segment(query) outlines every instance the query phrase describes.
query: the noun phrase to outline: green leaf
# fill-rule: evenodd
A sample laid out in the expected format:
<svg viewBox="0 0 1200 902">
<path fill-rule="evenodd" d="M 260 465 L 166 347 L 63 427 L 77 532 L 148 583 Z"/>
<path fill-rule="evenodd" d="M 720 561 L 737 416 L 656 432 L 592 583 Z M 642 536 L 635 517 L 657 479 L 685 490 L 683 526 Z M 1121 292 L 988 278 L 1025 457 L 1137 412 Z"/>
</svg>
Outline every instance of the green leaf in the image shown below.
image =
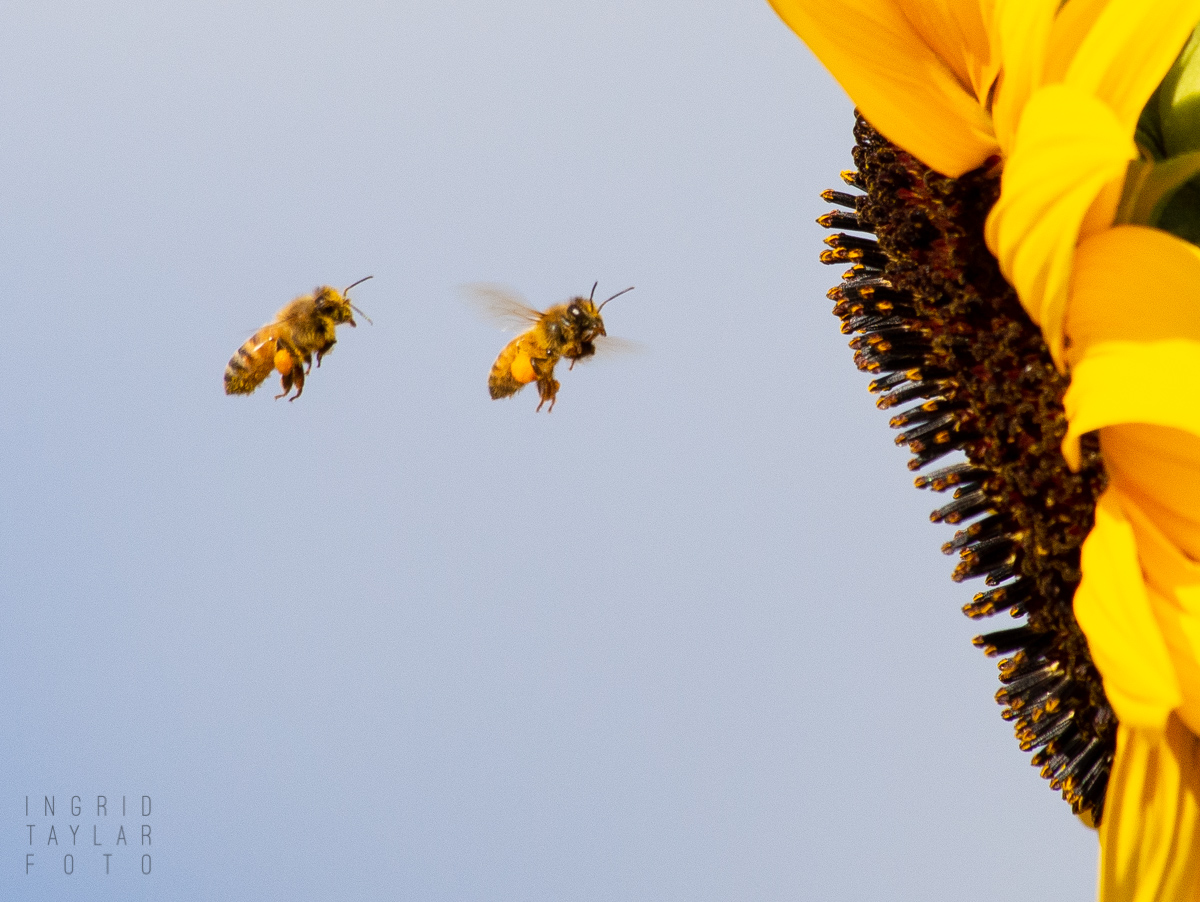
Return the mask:
<svg viewBox="0 0 1200 902">
<path fill-rule="evenodd" d="M 1162 87 L 1161 83 L 1148 100 L 1141 113 L 1137 125 L 1134 138 L 1138 147 L 1146 158 L 1157 160 L 1163 160 L 1168 156 L 1164 139 L 1160 114 L 1159 97 Z"/>
<path fill-rule="evenodd" d="M 1194 31 L 1157 91 L 1159 116 L 1164 149 L 1167 157 L 1200 149 L 1200 29 Z"/>
<path fill-rule="evenodd" d="M 1200 246 L 1200 185 L 1193 181 L 1186 184 L 1169 200 L 1156 223 L 1157 227 L 1193 244 Z"/>
<path fill-rule="evenodd" d="M 1162 227 L 1160 223 L 1165 210 L 1184 186 L 1200 173 L 1200 150 L 1195 150 L 1161 161 L 1132 161 L 1128 167 L 1121 200 L 1116 216 L 1116 222 Z M 1181 211 L 1176 211 L 1174 215 L 1179 216 Z"/>
</svg>

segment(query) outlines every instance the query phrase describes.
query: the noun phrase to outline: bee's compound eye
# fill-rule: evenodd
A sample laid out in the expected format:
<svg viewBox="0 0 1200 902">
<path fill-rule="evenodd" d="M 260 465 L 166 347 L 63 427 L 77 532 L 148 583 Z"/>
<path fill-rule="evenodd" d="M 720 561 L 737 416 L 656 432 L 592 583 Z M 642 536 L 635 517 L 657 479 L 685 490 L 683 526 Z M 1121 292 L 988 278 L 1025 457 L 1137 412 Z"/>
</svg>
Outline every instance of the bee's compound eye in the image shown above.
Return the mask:
<svg viewBox="0 0 1200 902">
<path fill-rule="evenodd" d="M 573 317 L 577 317 L 581 316 L 581 308 L 577 305 L 571 305 L 568 310 L 569 314 Z"/>
</svg>

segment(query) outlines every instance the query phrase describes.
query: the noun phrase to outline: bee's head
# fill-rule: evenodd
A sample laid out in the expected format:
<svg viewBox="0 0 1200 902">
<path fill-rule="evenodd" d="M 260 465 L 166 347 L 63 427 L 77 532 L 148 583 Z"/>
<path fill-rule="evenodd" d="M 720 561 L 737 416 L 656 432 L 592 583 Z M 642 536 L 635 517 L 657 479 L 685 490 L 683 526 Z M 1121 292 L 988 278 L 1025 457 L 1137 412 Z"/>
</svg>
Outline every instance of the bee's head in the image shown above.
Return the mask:
<svg viewBox="0 0 1200 902">
<path fill-rule="evenodd" d="M 577 297 L 573 299 L 568 306 L 567 313 L 580 334 L 591 337 L 606 335 L 604 324 L 598 308 L 590 298 Z"/>
<path fill-rule="evenodd" d="M 353 283 L 341 292 L 329 286 L 323 287 L 317 291 L 315 298 L 317 309 L 331 318 L 335 324 L 347 323 L 353 327 L 357 325 L 353 317 L 353 312 L 360 313 L 369 323 L 373 322 L 362 311 L 350 302 L 348 294 L 349 290 L 359 284 L 373 277 L 368 276 Z"/>
<path fill-rule="evenodd" d="M 356 326 L 348 300 L 335 288 L 328 286 L 323 286 L 314 293 L 314 301 L 318 316 L 324 317 L 338 325 L 345 323 Z"/>
<path fill-rule="evenodd" d="M 593 286 L 591 293 L 587 299 L 581 297 L 573 299 L 568 307 L 568 315 L 572 317 L 580 332 L 590 337 L 586 340 L 600 336 L 606 336 L 605 326 L 600 312 L 604 305 L 613 299 L 631 290 L 632 286 L 619 292 L 597 305 L 594 301 L 594 294 L 598 281 Z"/>
</svg>

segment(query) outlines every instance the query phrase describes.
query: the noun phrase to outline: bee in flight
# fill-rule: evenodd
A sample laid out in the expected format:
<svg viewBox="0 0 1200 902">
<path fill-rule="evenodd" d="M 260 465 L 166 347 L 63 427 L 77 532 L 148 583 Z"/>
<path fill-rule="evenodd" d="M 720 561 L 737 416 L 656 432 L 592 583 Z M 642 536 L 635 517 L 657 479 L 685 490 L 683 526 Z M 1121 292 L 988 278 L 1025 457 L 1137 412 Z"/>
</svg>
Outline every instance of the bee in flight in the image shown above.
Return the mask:
<svg viewBox="0 0 1200 902">
<path fill-rule="evenodd" d="M 632 286 L 613 295 L 597 306 L 593 299 L 597 282 L 588 298 L 578 297 L 541 311 L 529 307 L 513 296 L 499 289 L 481 286 L 474 289 L 496 318 L 530 327 L 504 346 L 492 367 L 488 381 L 490 395 L 494 399 L 512 396 L 528 384 L 536 381 L 540 398 L 538 410 L 548 401 L 552 411 L 560 384 L 554 377 L 554 369 L 560 359 L 569 359 L 571 368 L 578 361 L 596 354 L 596 340 L 607 335 L 600 311 L 611 300 L 631 290 Z"/>
<path fill-rule="evenodd" d="M 311 370 L 314 354 L 319 368 L 323 356 L 329 353 L 336 342 L 336 326 L 343 323 L 357 327 L 351 311 L 361 314 L 370 323 L 370 319 L 350 302 L 348 295 L 350 289 L 373 277 L 369 276 L 352 284 L 341 292 L 329 286 L 321 286 L 311 294 L 298 297 L 282 308 L 271 323 L 266 324 L 252 335 L 231 358 L 224 372 L 225 394 L 249 394 L 255 391 L 275 368 L 281 375 L 282 392 L 275 399 L 286 396 L 294 386 L 297 392 L 288 401 L 293 401 L 302 394 L 306 372 Z"/>
</svg>

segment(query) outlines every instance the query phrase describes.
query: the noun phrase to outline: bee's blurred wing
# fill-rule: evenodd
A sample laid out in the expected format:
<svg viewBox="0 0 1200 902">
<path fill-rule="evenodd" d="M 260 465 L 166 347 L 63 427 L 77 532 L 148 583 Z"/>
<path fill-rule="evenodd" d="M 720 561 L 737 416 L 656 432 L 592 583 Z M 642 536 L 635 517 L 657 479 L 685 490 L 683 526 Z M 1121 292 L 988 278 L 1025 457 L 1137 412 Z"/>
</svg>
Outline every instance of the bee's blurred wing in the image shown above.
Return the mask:
<svg viewBox="0 0 1200 902">
<path fill-rule="evenodd" d="M 463 287 L 462 292 L 465 299 L 485 318 L 510 331 L 523 331 L 542 317 L 541 312 L 527 305 L 516 293 L 497 285 L 485 284 L 472 284 Z"/>
<path fill-rule="evenodd" d="M 614 357 L 643 354 L 647 352 L 648 348 L 644 343 L 626 338 L 602 336 L 596 339 L 594 344 L 596 351 L 594 357 L 604 359 Z M 593 358 L 580 358 L 580 363 Z"/>
</svg>

